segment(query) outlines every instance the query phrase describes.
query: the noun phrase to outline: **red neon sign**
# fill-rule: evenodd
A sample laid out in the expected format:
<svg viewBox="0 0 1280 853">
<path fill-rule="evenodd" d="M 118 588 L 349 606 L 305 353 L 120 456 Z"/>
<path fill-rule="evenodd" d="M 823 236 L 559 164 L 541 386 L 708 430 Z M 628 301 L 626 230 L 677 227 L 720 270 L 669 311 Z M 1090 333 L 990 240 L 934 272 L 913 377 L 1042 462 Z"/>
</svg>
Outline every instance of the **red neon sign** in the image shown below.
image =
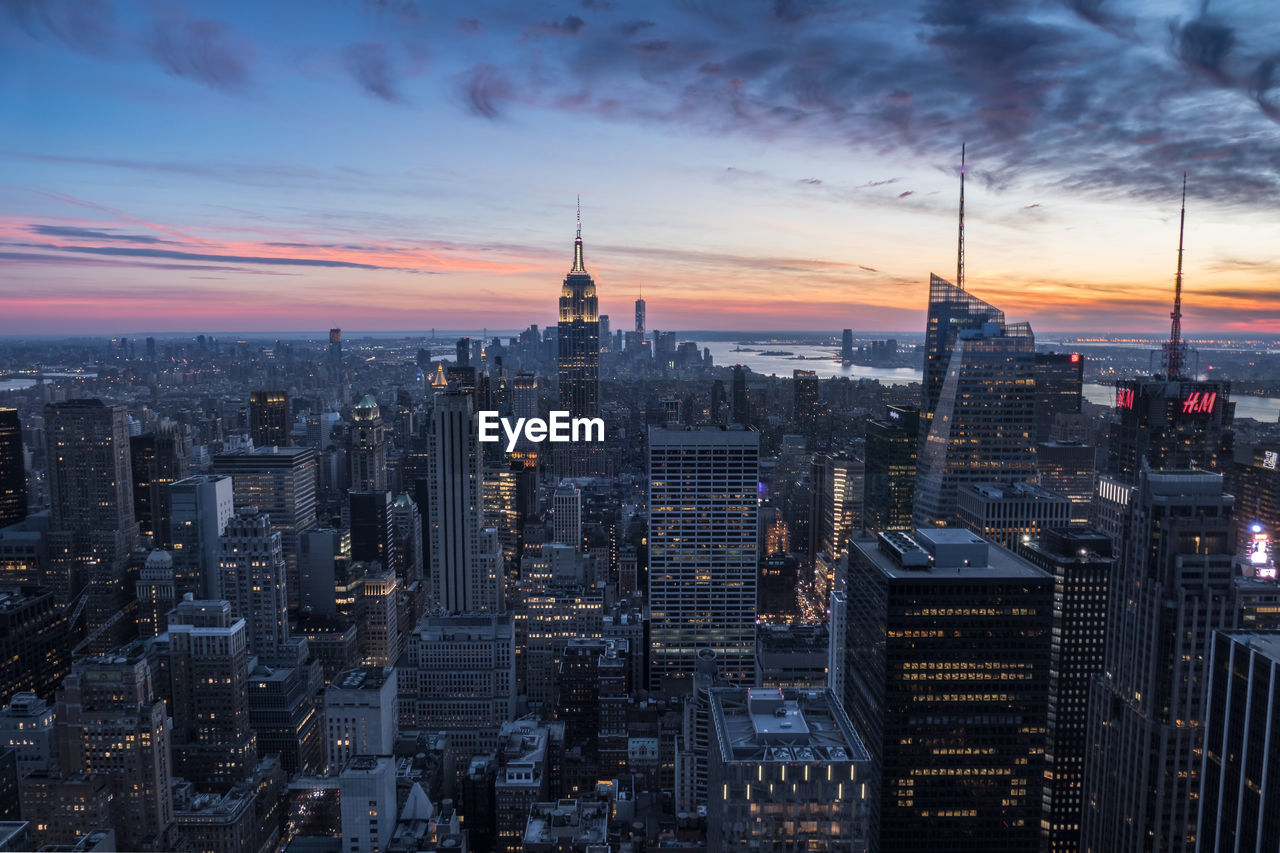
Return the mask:
<svg viewBox="0 0 1280 853">
<path fill-rule="evenodd" d="M 1183 414 L 1207 414 L 1212 412 L 1216 402 L 1217 392 L 1190 392 L 1183 402 L 1182 409 Z"/>
<path fill-rule="evenodd" d="M 1134 390 L 1131 388 L 1117 388 L 1116 408 L 1133 409 L 1134 405 Z"/>
<path fill-rule="evenodd" d="M 1080 360 L 1080 354 L 1076 353 L 1070 354 L 1070 363 L 1078 363 Z"/>
</svg>

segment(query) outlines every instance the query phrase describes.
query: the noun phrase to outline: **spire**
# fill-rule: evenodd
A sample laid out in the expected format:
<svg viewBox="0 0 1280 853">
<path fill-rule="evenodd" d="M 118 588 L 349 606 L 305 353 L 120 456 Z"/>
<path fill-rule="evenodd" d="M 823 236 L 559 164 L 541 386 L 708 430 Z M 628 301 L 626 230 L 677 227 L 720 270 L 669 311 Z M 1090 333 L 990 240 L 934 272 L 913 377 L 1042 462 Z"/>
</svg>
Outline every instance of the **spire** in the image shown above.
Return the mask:
<svg viewBox="0 0 1280 853">
<path fill-rule="evenodd" d="M 577 228 L 574 246 L 574 261 L 570 274 L 586 274 L 587 271 L 584 264 L 582 239 L 581 234 L 581 215 L 580 194 L 577 201 Z"/>
<path fill-rule="evenodd" d="M 1185 225 L 1186 174 L 1184 170 L 1183 180 L 1177 265 L 1175 281 L 1175 293 L 1173 309 L 1171 313 L 1171 324 L 1170 337 L 1165 347 L 1164 359 L 1166 376 L 1171 379 L 1180 378 L 1184 369 L 1185 349 L 1181 339 L 1182 268 Z"/>
<path fill-rule="evenodd" d="M 962 158 L 960 174 L 959 221 L 956 286 L 963 290 L 964 286 L 964 188 L 966 143 L 962 142 Z"/>
</svg>

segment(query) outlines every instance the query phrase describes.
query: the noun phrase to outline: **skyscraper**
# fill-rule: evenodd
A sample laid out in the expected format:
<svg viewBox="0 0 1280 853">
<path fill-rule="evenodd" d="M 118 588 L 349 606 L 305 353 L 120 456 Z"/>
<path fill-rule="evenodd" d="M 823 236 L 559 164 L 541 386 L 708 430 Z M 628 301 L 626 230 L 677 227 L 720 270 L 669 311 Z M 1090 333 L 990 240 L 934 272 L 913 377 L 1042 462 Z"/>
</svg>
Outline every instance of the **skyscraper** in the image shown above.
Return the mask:
<svg viewBox="0 0 1280 853">
<path fill-rule="evenodd" d="M 845 707 L 869 750 L 879 789 L 872 815 L 872 853 L 919 852 L 924 838 L 928 849 L 981 853 L 1038 850 L 1052 609 L 1052 580 L 1045 571 L 968 531 L 932 528 L 909 534 L 890 532 L 850 544 L 846 626 Z"/>
<path fill-rule="evenodd" d="M 555 490 L 552 501 L 553 542 L 577 549 L 582 549 L 582 492 L 570 482 L 562 482 Z"/>
<path fill-rule="evenodd" d="M 249 421 L 250 435 L 255 447 L 286 446 L 290 444 L 291 425 L 289 400 L 287 392 L 280 390 L 260 390 L 251 392 L 249 407 Z"/>
<path fill-rule="evenodd" d="M 351 558 L 356 561 L 377 562 L 383 567 L 392 571 L 396 568 L 395 537 L 391 494 L 387 491 L 351 491 L 349 495 L 350 508 Z"/>
<path fill-rule="evenodd" d="M 598 304 L 595 283 L 584 264 L 580 220 L 574 244 L 573 266 L 565 278 L 559 299 L 558 352 L 558 396 L 560 407 L 574 417 L 595 418 L 599 412 L 599 337 Z M 559 448 L 562 459 L 559 464 L 562 473 L 571 476 L 583 476 L 597 472 L 597 448 L 589 442 L 575 443 Z"/>
<path fill-rule="evenodd" d="M 168 486 L 170 509 L 170 536 L 175 577 L 175 600 L 180 600 L 187 592 L 198 598 L 207 599 L 221 596 L 219 561 L 220 549 L 219 538 L 234 513 L 233 481 L 230 476 L 199 474 L 178 481 Z"/>
<path fill-rule="evenodd" d="M 172 717 L 175 772 L 204 790 L 228 787 L 248 777 L 257 761 L 256 735 L 250 727 L 248 698 L 249 654 L 246 620 L 232 614 L 232 605 L 226 600 L 197 600 L 187 596 L 168 614 Z"/>
<path fill-rule="evenodd" d="M 1056 416 L 1079 414 L 1081 410 L 1084 358 L 1078 353 L 1035 353 L 1035 439 L 1037 443 L 1050 440 Z"/>
<path fill-rule="evenodd" d="M 174 813 L 172 795 L 171 736 L 165 702 L 156 695 L 143 643 L 135 643 L 103 657 L 88 657 L 76 662 L 58 694 L 55 711 L 60 769 L 63 777 L 79 773 L 105 775 L 113 795 L 111 807 L 117 846 L 127 850 L 173 850 Z"/>
<path fill-rule="evenodd" d="M 133 511 L 128 429 L 125 409 L 94 399 L 79 399 L 46 405 L 44 411 L 47 470 L 51 512 L 51 531 L 66 534 L 71 557 L 81 561 L 95 560 L 109 566 L 122 564 L 132 549 L 138 530 Z"/>
<path fill-rule="evenodd" d="M 914 523 L 918 526 L 939 526 L 953 523 L 957 515 L 957 488 L 998 478 L 1005 482 L 1035 479 L 1034 408 L 1034 338 L 1027 324 L 1004 325 L 990 322 L 979 329 L 958 332 L 948 371 L 939 391 L 926 440 L 919 450 Z"/>
<path fill-rule="evenodd" d="M 652 641 L 650 683 L 655 684 L 664 676 L 694 674 L 698 650 L 713 650 L 725 676 L 744 684 L 754 678 L 754 667 L 758 535 L 757 524 L 759 457 L 759 434 L 751 428 L 702 426 L 679 429 L 651 428 L 649 436 L 649 531 L 651 627 Z"/>
<path fill-rule="evenodd" d="M 868 420 L 866 430 L 863 519 L 863 527 L 869 531 L 902 530 L 910 529 L 914 502 L 920 411 L 913 406 L 888 406 L 885 418 Z"/>
<path fill-rule="evenodd" d="M 130 441 L 134 508 L 140 535 L 152 538 L 155 548 L 172 548 L 169 538 L 170 496 L 167 486 L 188 476 L 190 450 L 185 437 L 176 423 L 166 422 L 161 424 L 151 433 L 131 437 Z"/>
<path fill-rule="evenodd" d="M 0 408 L 0 528 L 15 524 L 26 518 L 28 505 L 25 461 L 23 450 L 21 423 L 16 409 Z"/>
<path fill-rule="evenodd" d="M 732 423 L 744 425 L 750 424 L 750 411 L 745 371 L 741 365 L 734 365 L 732 374 L 731 395 L 731 401 Z"/>
<path fill-rule="evenodd" d="M 430 493 L 428 508 L 431 524 L 430 547 L 430 594 L 436 603 L 448 611 L 460 612 L 501 609 L 503 582 L 500 572 L 491 578 L 481 554 L 480 535 L 483 511 L 482 466 L 471 394 L 452 392 L 436 394 L 432 411 Z"/>
<path fill-rule="evenodd" d="M 820 398 L 818 378 L 815 371 L 795 369 L 793 373 L 793 420 L 800 432 L 812 442 L 816 433 Z"/>
<path fill-rule="evenodd" d="M 1280 634 L 1269 632 L 1217 631 L 1212 637 L 1204 757 L 1197 832 L 1198 850 L 1208 853 L 1242 850 L 1270 850 L 1280 848 L 1280 814 L 1274 806 L 1277 785 L 1280 781 L 1280 752 L 1272 739 L 1280 726 L 1280 704 L 1277 700 L 1280 689 Z"/>
<path fill-rule="evenodd" d="M 337 328 L 329 329 L 328 364 L 331 371 L 340 372 L 342 365 L 342 344 L 341 329 Z"/>
<path fill-rule="evenodd" d="M 1045 746 L 1045 770 L 1040 827 L 1042 853 L 1074 853 L 1079 850 L 1085 754 L 1089 740 L 1086 725 L 1090 684 L 1103 671 L 1106 628 L 1107 596 L 1112 565 L 1112 544 L 1110 538 L 1094 530 L 1078 528 L 1047 530 L 1019 548 L 1020 556 L 1053 575 L 1053 624 L 1049 672 L 1048 723 Z"/>
<path fill-rule="evenodd" d="M 963 330 L 981 330 L 986 323 L 1004 324 L 1005 320 L 1003 312 L 969 293 L 959 286 L 931 274 L 925 343 L 925 358 L 923 372 L 923 404 L 921 414 L 921 442 L 928 433 L 952 360 L 959 334 Z"/>
<path fill-rule="evenodd" d="M 1088 853 L 1125 853 L 1150 850 L 1194 851 L 1211 643 L 1214 629 L 1233 627 L 1233 497 L 1224 493 L 1222 476 L 1205 471 L 1140 472 L 1135 495 L 1130 498 L 1109 594 L 1104 675 L 1095 681 L 1090 695 L 1081 848 Z"/>
<path fill-rule="evenodd" d="M 1154 377 L 1119 381 L 1116 385 L 1116 418 L 1112 425 L 1108 473 L 1130 484 L 1137 482 L 1144 466 L 1154 470 L 1198 468 L 1225 474 L 1232 458 L 1234 405 L 1229 401 L 1230 383 L 1214 381 L 1196 381 L 1187 375 L 1187 350 L 1181 335 L 1183 237 L 1186 207 L 1186 177 L 1184 172 L 1182 207 L 1170 338 L 1163 346 L 1163 374 Z"/>
<path fill-rule="evenodd" d="M 273 658 L 289 637 L 285 571 L 280 532 L 274 530 L 267 515 L 250 506 L 241 507 L 228 523 L 220 540 L 221 595 L 231 603 L 231 613 L 246 622 L 249 648 L 253 654 Z"/>
<path fill-rule="evenodd" d="M 634 331 L 643 337 L 646 330 L 646 303 L 642 296 L 635 300 L 635 327 Z"/>
<path fill-rule="evenodd" d="M 841 360 L 843 364 L 848 364 L 852 362 L 853 352 L 853 335 L 851 329 L 844 329 L 842 333 L 841 354 Z"/>
<path fill-rule="evenodd" d="M 355 491 L 383 491 L 387 490 L 387 454 L 385 428 L 379 406 L 372 396 L 366 394 L 352 410 L 352 422 L 349 433 L 350 490 Z"/>
<path fill-rule="evenodd" d="M 315 526 L 316 516 L 318 457 L 314 447 L 265 447 L 216 455 L 213 460 L 213 473 L 232 476 L 234 484 L 235 506 L 254 506 L 269 516 L 273 529 L 279 531 L 287 568 L 290 591 L 289 606 L 297 606 L 297 564 L 299 534 Z"/>
<path fill-rule="evenodd" d="M 717 688 L 710 691 L 708 798 L 708 849 L 768 851 L 819 850 L 866 851 L 869 801 L 876 789 L 866 749 L 837 698 L 828 690 L 785 690 L 778 688 Z"/>
</svg>

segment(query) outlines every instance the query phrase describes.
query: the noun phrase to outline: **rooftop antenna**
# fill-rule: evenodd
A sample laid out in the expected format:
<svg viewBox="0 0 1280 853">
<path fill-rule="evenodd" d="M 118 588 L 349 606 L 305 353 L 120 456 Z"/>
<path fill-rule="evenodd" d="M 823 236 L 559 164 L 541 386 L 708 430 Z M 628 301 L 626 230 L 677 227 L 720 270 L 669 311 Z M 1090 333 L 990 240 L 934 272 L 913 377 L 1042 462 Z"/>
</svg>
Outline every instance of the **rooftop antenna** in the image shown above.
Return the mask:
<svg viewBox="0 0 1280 853">
<path fill-rule="evenodd" d="M 956 284 L 958 288 L 964 290 L 964 188 L 966 143 L 962 142 L 962 153 L 959 210 L 958 250 Z"/>
<path fill-rule="evenodd" d="M 1166 346 L 1165 358 L 1166 376 L 1170 379 L 1180 378 L 1183 374 L 1185 357 L 1181 335 L 1182 270 L 1185 223 L 1186 173 L 1184 170 L 1180 222 L 1180 226 L 1174 303 L 1171 318 L 1170 338 Z"/>
<path fill-rule="evenodd" d="M 577 197 L 577 227 L 574 248 L 574 260 L 571 274 L 586 274 L 585 264 L 584 266 L 583 247 L 581 233 L 581 213 L 580 194 Z"/>
</svg>

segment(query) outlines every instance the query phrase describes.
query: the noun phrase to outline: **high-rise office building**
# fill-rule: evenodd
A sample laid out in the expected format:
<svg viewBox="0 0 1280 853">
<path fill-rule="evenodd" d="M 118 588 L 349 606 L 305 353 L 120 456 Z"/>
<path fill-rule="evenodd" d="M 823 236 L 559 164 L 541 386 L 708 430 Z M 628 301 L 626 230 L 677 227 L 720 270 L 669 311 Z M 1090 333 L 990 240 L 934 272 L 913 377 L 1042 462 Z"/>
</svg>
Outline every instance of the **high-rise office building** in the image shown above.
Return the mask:
<svg viewBox="0 0 1280 853">
<path fill-rule="evenodd" d="M 349 442 L 348 457 L 350 469 L 350 490 L 355 491 L 383 491 L 388 490 L 386 432 L 379 405 L 371 395 L 365 395 L 352 411 L 352 421 L 349 431 Z"/>
<path fill-rule="evenodd" d="M 152 538 L 155 547 L 166 549 L 172 547 L 169 540 L 171 507 L 168 486 L 188 476 L 190 451 L 185 437 L 176 424 L 164 423 L 150 433 L 131 437 L 130 441 L 134 512 L 139 525 L 140 535 Z"/>
<path fill-rule="evenodd" d="M 349 493 L 351 545 L 351 558 L 356 561 L 377 562 L 390 571 L 396 568 L 395 535 L 393 520 L 393 504 L 390 491 L 353 491 Z"/>
<path fill-rule="evenodd" d="M 422 521 L 419 508 L 409 494 L 401 493 L 392 504 L 392 526 L 394 541 L 395 564 L 399 575 L 406 585 L 421 581 L 424 577 L 425 559 L 422 535 Z"/>
<path fill-rule="evenodd" d="M 1199 468 L 1224 473 L 1232 458 L 1234 404 L 1229 401 L 1230 383 L 1156 377 L 1145 379 L 1121 380 L 1116 383 L 1116 418 L 1113 422 L 1107 472 L 1130 483 L 1136 482 L 1144 463 L 1154 470 Z"/>
<path fill-rule="evenodd" d="M 168 613 L 177 601 L 174 563 L 168 552 L 157 549 L 151 552 L 139 572 L 135 587 L 135 596 L 138 604 L 137 619 L 139 638 L 145 640 L 163 633 L 167 630 Z"/>
<path fill-rule="evenodd" d="M 578 549 L 582 548 L 582 497 L 580 489 L 569 482 L 563 482 L 554 490 L 552 502 L 553 542 Z"/>
<path fill-rule="evenodd" d="M 325 690 L 324 699 L 328 766 L 335 769 L 344 767 L 351 758 L 358 755 L 392 755 L 398 731 L 397 700 L 397 671 L 394 666 L 362 666 L 339 673 Z"/>
<path fill-rule="evenodd" d="M 231 612 L 246 622 L 248 646 L 252 654 L 272 658 L 289 637 L 285 570 L 280 533 L 273 529 L 268 516 L 250 505 L 239 509 L 237 514 L 228 523 L 220 540 L 220 587 L 222 595 L 231 605 Z"/>
<path fill-rule="evenodd" d="M 1095 460 L 1096 452 L 1093 446 L 1074 441 L 1057 440 L 1039 443 L 1036 449 L 1036 483 L 1043 488 L 1065 496 L 1071 503 L 1071 521 L 1083 523 L 1088 520 L 1094 489 L 1096 473 Z"/>
<path fill-rule="evenodd" d="M 877 790 L 868 753 L 836 696 L 828 690 L 786 690 L 776 688 L 719 688 L 710 690 L 710 725 L 707 812 L 708 850 L 792 851 L 796 850 L 867 851 L 869 803 Z"/>
<path fill-rule="evenodd" d="M 341 847 L 342 853 L 381 853 L 389 847 L 397 823 L 396 774 L 396 760 L 390 755 L 374 756 L 361 755 L 350 759 L 341 770 L 338 781 L 342 832 Z"/>
<path fill-rule="evenodd" d="M 514 378 L 512 384 L 512 415 L 517 418 L 526 418 L 537 417 L 539 413 L 539 379 L 534 373 L 520 372 Z"/>
<path fill-rule="evenodd" d="M 1224 493 L 1222 475 L 1201 471 L 1142 472 L 1123 512 L 1117 563 L 1110 583 L 1104 674 L 1093 683 L 1089 707 L 1081 849 L 1089 853 L 1141 851 L 1195 851 L 1196 828 L 1211 642 L 1214 629 L 1233 627 L 1234 533 L 1232 496 Z M 1099 491 L 1113 483 L 1104 478 Z"/>
<path fill-rule="evenodd" d="M 1048 529 L 1019 547 L 1019 555 L 1053 575 L 1053 628 L 1050 652 L 1048 718 L 1045 746 L 1045 774 L 1040 825 L 1041 853 L 1075 853 L 1079 848 L 1085 754 L 1087 746 L 1087 706 L 1091 682 L 1103 670 L 1106 629 L 1107 596 L 1112 565 L 1112 543 L 1109 537 L 1093 529 Z"/>
<path fill-rule="evenodd" d="M 327 357 L 329 367 L 331 371 L 340 371 L 342 366 L 342 344 L 341 329 L 337 328 L 333 328 L 329 330 L 329 340 Z"/>
<path fill-rule="evenodd" d="M 1055 493 L 1029 482 L 1015 482 L 1010 484 L 990 483 L 978 483 L 960 487 L 957 497 L 957 520 L 960 526 L 966 527 L 992 542 L 1015 551 L 1019 543 L 1036 536 L 1044 529 L 1068 526 L 1071 519 L 1071 502 L 1066 496 Z"/>
<path fill-rule="evenodd" d="M 872 852 L 919 851 L 924 837 L 930 849 L 979 853 L 1038 850 L 1052 618 L 1052 580 L 1046 572 L 967 530 L 928 528 L 913 533 L 891 532 L 850 543 L 846 626 L 845 707 L 868 748 L 879 790 L 872 807 Z"/>
<path fill-rule="evenodd" d="M 0 585 L 0 696 L 9 697 L 18 692 L 31 692 L 47 700 L 52 699 L 70 667 L 71 649 L 67 612 L 53 592 L 42 586 Z"/>
<path fill-rule="evenodd" d="M 28 504 L 25 458 L 23 448 L 21 422 L 16 409 L 0 407 L 0 529 L 17 523 L 27 518 Z"/>
<path fill-rule="evenodd" d="M 911 526 L 915 492 L 920 413 L 916 407 L 890 405 L 883 419 L 872 419 L 867 421 L 864 476 L 863 526 L 867 531 L 906 530 Z"/>
<path fill-rule="evenodd" d="M 8 704 L 0 712 L 0 749 L 14 749 L 18 778 L 33 772 L 48 774 L 56 771 L 57 757 L 54 710 L 48 702 L 33 693 L 24 691 L 13 694 Z"/>
<path fill-rule="evenodd" d="M 945 380 L 941 383 L 927 436 L 919 449 L 914 522 L 917 526 L 939 526 L 955 523 L 957 491 L 962 486 L 998 479 L 1008 482 L 1035 479 L 1034 408 L 1034 338 L 1027 324 L 1004 325 L 990 322 L 977 330 L 959 330 Z"/>
<path fill-rule="evenodd" d="M 69 556 L 81 562 L 95 561 L 108 566 L 120 566 L 129 555 L 137 538 L 137 523 L 134 519 L 128 433 L 125 409 L 94 399 L 78 399 L 46 405 L 44 410 L 47 471 L 51 513 L 50 531 L 66 535 Z"/>
<path fill-rule="evenodd" d="M 111 808 L 117 846 L 123 850 L 160 851 L 173 849 L 174 813 L 172 795 L 171 733 L 165 702 L 156 695 L 144 645 L 138 642 L 102 657 L 87 657 L 76 662 L 58 694 L 55 710 L 60 771 L 64 777 L 79 773 L 105 775 L 112 794 Z"/>
<path fill-rule="evenodd" d="M 569 412 L 571 417 L 594 417 L 598 414 L 599 370 L 599 338 L 598 305 L 595 283 L 584 264 L 580 223 L 574 245 L 573 266 L 565 278 L 559 301 L 558 352 L 558 388 L 560 407 Z"/>
<path fill-rule="evenodd" d="M 171 543 L 175 577 L 175 600 L 180 600 L 187 593 L 202 599 L 220 597 L 219 538 L 234 513 L 234 495 L 232 477 L 200 473 L 169 485 L 170 525 L 169 539 Z"/>
<path fill-rule="evenodd" d="M 836 560 L 843 553 L 850 538 L 862 529 L 862 519 L 865 470 L 863 461 L 848 455 L 839 454 L 825 457 L 826 475 L 824 479 L 825 485 L 819 522 L 821 549 Z"/>
<path fill-rule="evenodd" d="M 746 425 L 750 424 L 750 408 L 745 370 L 741 365 L 734 365 L 732 374 L 731 391 L 731 409 L 732 423 Z"/>
<path fill-rule="evenodd" d="M 1080 353 L 1035 353 L 1035 439 L 1037 443 L 1048 441 L 1052 438 L 1052 430 L 1058 415 L 1076 415 L 1081 412 L 1084 359 Z"/>
<path fill-rule="evenodd" d="M 851 329 L 844 329 L 842 333 L 841 352 L 841 360 L 843 364 L 848 364 L 852 362 L 853 354 L 853 334 Z"/>
<path fill-rule="evenodd" d="M 392 569 L 386 567 L 376 571 L 372 565 L 364 576 L 359 614 L 358 632 L 363 664 L 367 666 L 394 666 L 400 657 L 402 645 L 399 623 L 398 600 L 400 589 L 396 575 Z"/>
<path fill-rule="evenodd" d="M 595 282 L 584 266 L 580 221 L 574 246 L 573 266 L 564 279 L 559 301 L 557 377 L 559 409 L 569 412 L 570 417 L 596 418 L 599 413 L 599 355 L 600 351 L 598 305 Z M 564 476 L 587 476 L 600 472 L 600 448 L 592 442 L 574 442 L 556 448 L 555 460 L 557 469 Z"/>
<path fill-rule="evenodd" d="M 430 493 L 428 508 L 431 522 L 430 549 L 430 595 L 438 605 L 451 612 L 463 612 L 501 609 L 503 586 L 502 576 L 490 576 L 487 563 L 481 559 L 480 535 L 483 512 L 482 464 L 471 394 L 448 392 L 436 395 L 432 411 Z"/>
<path fill-rule="evenodd" d="M 248 693 L 249 681 L 249 652 L 246 620 L 233 615 L 231 604 L 224 600 L 197 600 L 189 596 L 177 604 L 168 616 L 170 695 L 173 723 L 173 749 L 175 773 L 203 790 L 224 789 L 249 777 L 258 760 L 256 736 L 250 726 Z"/>
<path fill-rule="evenodd" d="M 273 529 L 280 532 L 290 590 L 289 607 L 297 607 L 297 562 L 299 534 L 316 525 L 318 455 L 313 447 L 266 447 L 216 455 L 213 460 L 213 473 L 233 477 L 235 506 L 254 506 L 269 516 Z"/>
<path fill-rule="evenodd" d="M 1280 632 L 1216 631 L 1211 646 L 1203 765 L 1195 849 L 1209 853 L 1232 851 L 1280 849 L 1280 814 L 1274 806 L 1276 786 L 1280 784 L 1280 752 L 1274 742 L 1274 733 L 1280 729 Z"/>
<path fill-rule="evenodd" d="M 1236 447 L 1235 457 L 1226 474 L 1227 490 L 1236 497 L 1236 516 L 1237 546 L 1253 562 L 1261 562 L 1263 555 L 1269 553 L 1272 559 L 1280 559 L 1276 543 L 1280 536 L 1280 443 L 1272 442 L 1253 446 Z"/>
<path fill-rule="evenodd" d="M 635 326 L 634 331 L 642 336 L 646 331 L 646 303 L 642 296 L 635 300 Z"/>
<path fill-rule="evenodd" d="M 793 421 L 800 432 L 812 442 L 817 430 L 817 420 L 820 400 L 819 381 L 815 371 L 796 369 L 793 372 Z"/>
<path fill-rule="evenodd" d="M 948 374 L 960 332 L 981 330 L 986 323 L 1005 324 L 1004 313 L 958 286 L 931 274 L 925 343 L 925 358 L 923 372 L 923 403 L 921 413 L 921 443 L 928 434 L 935 410 L 942 395 L 944 382 Z"/>
<path fill-rule="evenodd" d="M 326 766 L 322 692 L 324 683 L 322 663 L 312 656 L 306 637 L 291 637 L 278 651 L 273 659 L 259 662 L 259 666 L 250 673 L 249 698 L 250 725 L 257 735 L 259 758 L 278 755 L 284 771 L 291 775 L 323 772 Z"/>
<path fill-rule="evenodd" d="M 649 435 L 649 534 L 651 625 L 650 684 L 656 684 L 664 676 L 693 674 L 698 650 L 714 650 L 723 674 L 740 683 L 748 683 L 754 675 L 758 531 L 759 434 L 751 428 L 704 426 L 678 429 L 652 428 Z"/>
<path fill-rule="evenodd" d="M 286 447 L 290 445 L 291 427 L 290 403 L 287 392 L 280 390 L 260 390 L 251 392 L 249 406 L 249 424 L 250 436 L 255 447 L 262 448 L 275 446 Z"/>
<path fill-rule="evenodd" d="M 462 755 L 474 755 L 494 748 L 501 725 L 513 717 L 516 706 L 516 656 L 513 619 L 511 613 L 430 615 L 420 620 L 409 640 L 407 663 L 401 670 L 399 717 L 401 727 L 448 732 L 452 746 Z"/>
</svg>

